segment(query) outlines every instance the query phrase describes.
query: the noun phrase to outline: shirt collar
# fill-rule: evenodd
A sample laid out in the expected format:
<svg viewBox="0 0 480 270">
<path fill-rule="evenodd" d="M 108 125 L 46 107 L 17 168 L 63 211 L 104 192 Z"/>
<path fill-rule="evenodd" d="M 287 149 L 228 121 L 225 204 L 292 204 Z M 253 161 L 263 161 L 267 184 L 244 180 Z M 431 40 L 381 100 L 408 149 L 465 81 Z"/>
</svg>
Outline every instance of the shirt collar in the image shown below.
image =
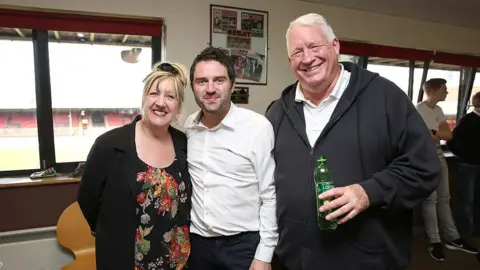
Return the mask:
<svg viewBox="0 0 480 270">
<path fill-rule="evenodd" d="M 235 119 L 235 113 L 237 109 L 237 106 L 232 102 L 230 102 L 230 106 L 229 110 L 227 114 L 216 128 L 221 125 L 234 129 Z M 203 111 L 201 110 L 196 113 L 196 115 L 192 124 L 192 126 L 197 126 L 206 127 L 200 122 L 201 118 L 203 115 Z"/>
<path fill-rule="evenodd" d="M 344 73 L 344 68 L 342 64 L 339 64 L 340 68 L 340 74 L 338 79 L 334 87 L 334 88 L 328 97 L 332 97 L 336 99 L 340 99 L 343 92 L 341 87 Z M 300 82 L 298 82 L 296 87 L 295 100 L 297 102 L 307 102 L 307 100 L 304 95 L 301 87 Z"/>
</svg>

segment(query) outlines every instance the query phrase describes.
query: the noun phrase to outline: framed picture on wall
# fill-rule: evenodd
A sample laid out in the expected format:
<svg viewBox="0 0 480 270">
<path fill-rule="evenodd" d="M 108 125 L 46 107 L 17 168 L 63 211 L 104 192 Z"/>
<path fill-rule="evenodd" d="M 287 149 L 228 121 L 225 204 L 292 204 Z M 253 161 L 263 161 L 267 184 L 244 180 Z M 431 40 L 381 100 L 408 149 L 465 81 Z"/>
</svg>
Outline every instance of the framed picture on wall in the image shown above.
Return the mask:
<svg viewBox="0 0 480 270">
<path fill-rule="evenodd" d="M 249 88 L 247 87 L 240 86 L 236 86 L 234 91 L 231 96 L 231 100 L 233 103 L 240 104 L 248 104 L 249 98 Z"/>
<path fill-rule="evenodd" d="M 235 83 L 240 84 L 267 85 L 268 43 L 268 12 L 264 11 L 255 10 L 215 5 L 210 5 L 210 45 L 213 47 L 219 47 L 229 54 L 234 64 L 237 78 Z"/>
</svg>

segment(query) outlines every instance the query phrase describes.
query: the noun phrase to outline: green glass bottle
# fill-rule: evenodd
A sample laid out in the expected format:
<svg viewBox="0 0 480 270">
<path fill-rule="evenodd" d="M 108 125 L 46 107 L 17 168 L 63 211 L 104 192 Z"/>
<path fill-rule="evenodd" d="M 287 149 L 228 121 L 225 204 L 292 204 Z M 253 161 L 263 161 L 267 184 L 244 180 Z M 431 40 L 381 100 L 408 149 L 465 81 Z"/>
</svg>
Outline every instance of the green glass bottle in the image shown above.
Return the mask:
<svg viewBox="0 0 480 270">
<path fill-rule="evenodd" d="M 333 188 L 334 187 L 331 173 L 327 164 L 327 160 L 324 156 L 320 156 L 317 160 L 317 165 L 314 171 L 314 176 L 316 196 L 317 205 L 317 221 L 319 229 L 323 231 L 334 231 L 337 227 L 337 221 L 336 219 L 329 221 L 325 219 L 326 216 L 334 210 L 332 210 L 322 213 L 321 214 L 318 210 L 322 205 L 329 203 L 329 200 L 321 200 L 317 197 L 322 193 Z"/>
</svg>

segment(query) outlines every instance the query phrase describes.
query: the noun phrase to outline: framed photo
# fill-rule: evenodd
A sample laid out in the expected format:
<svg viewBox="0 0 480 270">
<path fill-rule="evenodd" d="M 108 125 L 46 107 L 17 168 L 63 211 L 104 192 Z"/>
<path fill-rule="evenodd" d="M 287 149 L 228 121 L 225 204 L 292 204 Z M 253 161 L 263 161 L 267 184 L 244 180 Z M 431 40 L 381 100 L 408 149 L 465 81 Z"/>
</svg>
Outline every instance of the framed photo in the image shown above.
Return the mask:
<svg viewBox="0 0 480 270">
<path fill-rule="evenodd" d="M 236 86 L 234 91 L 231 96 L 231 100 L 233 103 L 240 104 L 248 104 L 249 98 L 249 88 L 247 87 L 240 86 Z"/>
<path fill-rule="evenodd" d="M 210 46 L 221 48 L 230 55 L 235 67 L 237 84 L 267 85 L 268 43 L 268 12 L 264 11 L 255 10 L 215 5 L 210 5 Z"/>
</svg>

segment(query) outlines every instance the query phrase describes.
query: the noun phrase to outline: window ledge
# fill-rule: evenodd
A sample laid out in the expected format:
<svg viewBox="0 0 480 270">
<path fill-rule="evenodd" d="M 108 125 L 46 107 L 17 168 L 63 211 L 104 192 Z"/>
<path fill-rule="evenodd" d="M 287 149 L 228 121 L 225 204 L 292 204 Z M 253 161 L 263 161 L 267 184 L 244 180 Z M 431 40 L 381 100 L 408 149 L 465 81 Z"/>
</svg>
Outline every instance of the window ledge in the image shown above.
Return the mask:
<svg viewBox="0 0 480 270">
<path fill-rule="evenodd" d="M 30 179 L 29 176 L 11 177 L 0 177 L 0 189 L 7 188 L 19 187 L 34 186 L 51 185 L 76 183 L 80 182 L 80 177 L 73 178 L 68 176 L 71 174 L 61 174 L 60 176 L 44 178 L 36 179 Z"/>
</svg>

